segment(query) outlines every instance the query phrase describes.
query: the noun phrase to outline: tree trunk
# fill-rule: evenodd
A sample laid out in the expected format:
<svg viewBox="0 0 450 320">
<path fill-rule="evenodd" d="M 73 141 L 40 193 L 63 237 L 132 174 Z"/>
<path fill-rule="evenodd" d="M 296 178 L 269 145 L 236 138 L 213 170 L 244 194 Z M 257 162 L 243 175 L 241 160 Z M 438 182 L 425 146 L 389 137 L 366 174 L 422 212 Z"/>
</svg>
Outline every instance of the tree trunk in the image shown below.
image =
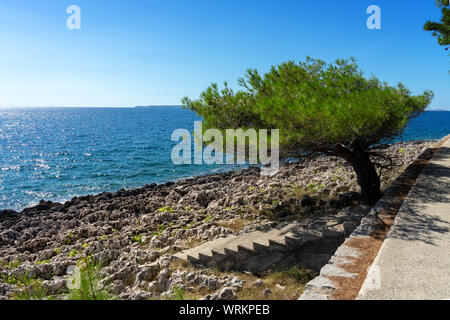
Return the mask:
<svg viewBox="0 0 450 320">
<path fill-rule="evenodd" d="M 364 150 L 353 151 L 346 149 L 341 154 L 341 151 L 339 155 L 348 161 L 351 165 L 355 171 L 357 178 L 358 183 L 361 188 L 362 202 L 369 205 L 374 206 L 381 196 L 380 185 L 381 187 L 380 179 L 377 173 L 374 165 L 370 159 L 369 155 Z"/>
</svg>

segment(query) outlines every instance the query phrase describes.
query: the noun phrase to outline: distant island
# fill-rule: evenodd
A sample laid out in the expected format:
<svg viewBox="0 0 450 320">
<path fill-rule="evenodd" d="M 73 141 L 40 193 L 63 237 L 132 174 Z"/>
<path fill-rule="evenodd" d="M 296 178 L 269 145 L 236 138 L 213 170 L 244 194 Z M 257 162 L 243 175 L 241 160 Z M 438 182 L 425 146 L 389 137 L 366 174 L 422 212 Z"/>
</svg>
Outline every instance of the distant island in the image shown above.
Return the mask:
<svg viewBox="0 0 450 320">
<path fill-rule="evenodd" d="M 150 105 L 148 106 L 135 106 L 134 108 L 138 109 L 147 108 L 158 108 L 175 107 L 182 107 L 182 105 Z M 424 111 L 450 111 L 450 110 L 442 108 L 435 108 L 431 109 L 427 109 Z"/>
<path fill-rule="evenodd" d="M 134 108 L 148 108 L 163 107 L 181 107 L 181 105 L 151 105 L 149 106 L 137 106 Z"/>
</svg>

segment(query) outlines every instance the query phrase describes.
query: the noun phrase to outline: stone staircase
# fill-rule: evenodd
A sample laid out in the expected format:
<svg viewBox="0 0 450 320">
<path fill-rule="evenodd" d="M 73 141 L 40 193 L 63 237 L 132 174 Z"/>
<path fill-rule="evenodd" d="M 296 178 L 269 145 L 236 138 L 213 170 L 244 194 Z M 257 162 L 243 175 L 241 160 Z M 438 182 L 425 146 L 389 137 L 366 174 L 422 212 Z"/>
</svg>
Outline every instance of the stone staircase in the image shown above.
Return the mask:
<svg viewBox="0 0 450 320">
<path fill-rule="evenodd" d="M 199 246 L 177 253 L 172 257 L 198 265 L 202 265 L 210 267 L 217 267 L 222 270 L 236 270 L 257 273 L 269 269 L 280 269 L 297 264 L 311 269 L 318 270 L 327 263 L 331 256 L 350 233 L 358 226 L 361 219 L 366 215 L 370 208 L 361 205 L 355 209 L 339 212 L 338 214 L 311 218 L 301 222 L 294 222 L 287 224 L 283 224 L 278 227 L 267 232 L 256 231 L 222 238 L 207 242 Z"/>
</svg>

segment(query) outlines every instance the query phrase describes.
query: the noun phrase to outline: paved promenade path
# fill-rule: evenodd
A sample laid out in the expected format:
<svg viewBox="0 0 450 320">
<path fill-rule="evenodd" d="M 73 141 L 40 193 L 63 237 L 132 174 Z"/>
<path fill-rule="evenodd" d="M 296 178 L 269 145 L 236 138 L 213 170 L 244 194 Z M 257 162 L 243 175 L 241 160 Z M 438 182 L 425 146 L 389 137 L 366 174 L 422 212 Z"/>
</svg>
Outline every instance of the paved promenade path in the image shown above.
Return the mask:
<svg viewBox="0 0 450 320">
<path fill-rule="evenodd" d="M 450 138 L 446 143 L 440 148 L 419 176 L 399 211 L 390 232 L 373 263 L 357 299 L 450 299 Z"/>
</svg>

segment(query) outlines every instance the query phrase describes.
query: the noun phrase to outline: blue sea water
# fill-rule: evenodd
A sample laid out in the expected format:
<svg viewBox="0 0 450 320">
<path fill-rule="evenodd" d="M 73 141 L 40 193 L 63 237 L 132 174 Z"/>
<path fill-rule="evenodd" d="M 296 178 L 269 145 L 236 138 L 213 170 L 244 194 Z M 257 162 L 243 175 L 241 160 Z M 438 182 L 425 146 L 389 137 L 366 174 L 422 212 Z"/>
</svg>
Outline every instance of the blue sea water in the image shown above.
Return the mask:
<svg viewBox="0 0 450 320">
<path fill-rule="evenodd" d="M 197 115 L 180 107 L 154 107 L 150 108 L 62 108 L 6 109 L 0 110 L 0 209 L 13 209 L 18 210 L 37 203 L 42 199 L 56 201 L 64 201 L 76 196 L 139 187 L 154 182 L 159 183 L 207 173 L 228 170 L 236 167 L 212 165 L 189 165 L 175 166 L 171 160 L 171 150 L 176 143 L 170 140 L 172 132 L 180 127 L 193 131 L 194 121 L 201 120 Z M 438 111 L 426 113 L 411 121 L 400 140 L 405 141 L 410 140 L 439 139 L 450 132 L 450 112 Z"/>
</svg>

